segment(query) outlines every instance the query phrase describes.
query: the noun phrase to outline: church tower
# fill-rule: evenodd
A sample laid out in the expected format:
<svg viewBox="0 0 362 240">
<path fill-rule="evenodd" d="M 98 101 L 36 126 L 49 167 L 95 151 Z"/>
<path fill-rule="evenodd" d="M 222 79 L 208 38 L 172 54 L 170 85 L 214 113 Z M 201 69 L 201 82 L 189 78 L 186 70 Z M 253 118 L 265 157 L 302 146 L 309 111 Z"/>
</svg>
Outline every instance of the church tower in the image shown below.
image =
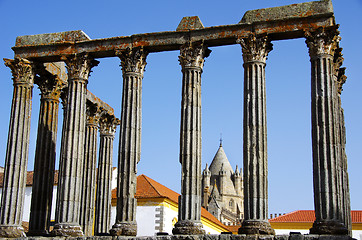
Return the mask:
<svg viewBox="0 0 362 240">
<path fill-rule="evenodd" d="M 202 206 L 204 207 L 217 218 L 226 225 L 236 225 L 240 224 L 243 217 L 243 185 L 242 172 L 236 165 L 235 173 L 231 166 L 222 146 L 222 141 L 220 141 L 220 145 L 209 167 L 207 164 L 203 172 L 202 187 L 203 192 L 202 201 Z"/>
</svg>

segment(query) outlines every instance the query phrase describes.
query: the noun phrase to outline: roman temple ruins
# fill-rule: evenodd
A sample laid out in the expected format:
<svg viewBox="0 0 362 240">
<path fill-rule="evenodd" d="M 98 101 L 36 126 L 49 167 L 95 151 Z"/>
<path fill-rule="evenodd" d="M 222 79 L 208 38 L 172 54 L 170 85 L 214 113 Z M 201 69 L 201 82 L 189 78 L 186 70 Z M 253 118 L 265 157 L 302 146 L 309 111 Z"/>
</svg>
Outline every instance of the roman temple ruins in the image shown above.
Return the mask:
<svg viewBox="0 0 362 240">
<path fill-rule="evenodd" d="M 3 59 L 13 74 L 13 96 L 9 128 L 0 216 L 0 238 L 16 238 L 24 236 L 57 236 L 78 237 L 91 235 L 135 236 L 138 227 L 135 219 L 136 203 L 135 195 L 137 164 L 140 160 L 141 133 L 142 81 L 148 54 L 160 54 L 165 51 L 180 51 L 178 60 L 182 70 L 182 93 L 179 160 L 182 168 L 181 191 L 178 220 L 169 239 L 185 236 L 205 236 L 200 222 L 202 194 L 201 179 L 201 79 L 205 58 L 212 57 L 209 47 L 238 44 L 241 48 L 244 65 L 243 173 L 244 219 L 236 237 L 240 239 L 247 239 L 249 235 L 262 236 L 278 239 L 268 220 L 268 197 L 265 68 L 268 54 L 272 49 L 272 42 L 284 39 L 305 38 L 311 64 L 311 94 L 314 197 L 316 219 L 309 233 L 317 239 L 325 235 L 333 235 L 334 239 L 347 239 L 351 229 L 351 222 L 345 138 L 344 118 L 340 95 L 345 78 L 338 26 L 335 21 L 332 2 L 328 0 L 324 0 L 271 8 L 248 11 L 238 24 L 204 27 L 198 17 L 184 17 L 175 31 L 150 33 L 100 39 L 91 39 L 81 31 L 74 31 L 17 37 L 14 52 L 14 59 Z M 118 57 L 122 66 L 123 84 L 120 121 L 115 117 L 112 108 L 87 91 L 88 78 L 92 68 L 96 67 L 99 59 Z M 28 234 L 21 226 L 29 144 L 32 90 L 35 83 L 41 89 L 41 102 L 36 149 L 32 203 Z M 112 163 L 113 141 L 116 125 L 120 125 L 118 157 L 117 201 L 116 222 L 109 223 L 109 210 L 102 208 L 110 203 L 109 176 Z M 55 222 L 53 229 L 49 229 L 49 215 L 54 175 L 58 112 L 60 100 L 64 109 L 64 119 L 61 137 L 61 146 Z M 97 180 L 95 173 L 96 164 L 95 151 L 98 130 L 100 134 L 100 144 Z M 94 230 L 89 222 L 95 219 Z"/>
</svg>

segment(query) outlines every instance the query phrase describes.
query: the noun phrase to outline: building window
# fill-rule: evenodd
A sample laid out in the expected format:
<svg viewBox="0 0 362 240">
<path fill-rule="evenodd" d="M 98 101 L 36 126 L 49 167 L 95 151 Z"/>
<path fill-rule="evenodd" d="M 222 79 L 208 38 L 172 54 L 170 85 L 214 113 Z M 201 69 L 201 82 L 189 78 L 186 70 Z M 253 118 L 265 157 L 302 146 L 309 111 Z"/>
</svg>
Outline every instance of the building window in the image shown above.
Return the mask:
<svg viewBox="0 0 362 240">
<path fill-rule="evenodd" d="M 234 204 L 234 202 L 232 198 L 229 202 L 229 207 L 232 208 L 233 208 Z"/>
</svg>

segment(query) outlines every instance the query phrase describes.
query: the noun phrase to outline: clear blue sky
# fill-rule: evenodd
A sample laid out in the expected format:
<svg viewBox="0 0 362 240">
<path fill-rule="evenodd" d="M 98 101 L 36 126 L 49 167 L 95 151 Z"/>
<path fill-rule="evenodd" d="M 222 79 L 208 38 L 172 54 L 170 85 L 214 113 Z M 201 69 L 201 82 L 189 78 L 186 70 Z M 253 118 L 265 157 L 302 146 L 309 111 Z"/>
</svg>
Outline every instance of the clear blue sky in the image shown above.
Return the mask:
<svg viewBox="0 0 362 240">
<path fill-rule="evenodd" d="M 199 16 L 205 27 L 238 23 L 247 10 L 304 2 L 299 0 L 269 0 L 179 1 L 159 0 L 147 1 L 143 0 L 137 1 L 25 1 L 0 0 L 1 31 L 0 44 L 1 58 L 13 58 L 12 47 L 17 36 L 76 30 L 83 30 L 92 39 L 131 35 L 132 34 L 175 30 L 183 16 Z M 308 51 L 303 39 L 274 42 L 274 49 L 269 55 L 266 68 L 269 180 L 269 213 L 279 213 L 302 209 L 313 209 L 310 102 L 310 65 Z M 178 62 L 178 51 L 149 54 L 143 82 L 143 109 L 142 154 L 138 169 L 138 174 L 144 174 L 180 193 L 179 136 L 181 93 L 181 69 Z M 210 163 L 218 148 L 221 131 L 223 136 L 223 147 L 234 169 L 236 164 L 242 167 L 242 149 L 243 73 L 241 49 L 237 44 L 233 46 L 212 48 L 212 54 L 206 59 L 202 79 L 202 134 L 203 144 L 202 153 L 203 169 L 206 163 Z M 333 0 L 336 20 L 340 27 L 347 78 L 342 95 L 342 103 L 345 110 L 347 133 L 347 154 L 349 162 L 349 169 L 352 209 L 362 209 L 362 193 L 361 189 L 362 175 L 362 102 L 361 97 L 362 83 L 361 78 L 362 0 Z M 88 89 L 113 107 L 119 118 L 122 87 L 121 69 L 117 58 L 100 59 L 100 65 L 94 68 L 89 81 Z M 4 166 L 12 93 L 11 70 L 0 63 L 0 78 L 2 84 L 0 90 L 0 165 Z M 28 170 L 32 170 L 36 139 L 39 102 L 39 91 L 35 85 L 33 97 L 33 106 Z M 116 167 L 119 131 L 117 131 L 114 147 L 114 165 Z M 58 140 L 61 133 L 59 124 Z"/>
</svg>

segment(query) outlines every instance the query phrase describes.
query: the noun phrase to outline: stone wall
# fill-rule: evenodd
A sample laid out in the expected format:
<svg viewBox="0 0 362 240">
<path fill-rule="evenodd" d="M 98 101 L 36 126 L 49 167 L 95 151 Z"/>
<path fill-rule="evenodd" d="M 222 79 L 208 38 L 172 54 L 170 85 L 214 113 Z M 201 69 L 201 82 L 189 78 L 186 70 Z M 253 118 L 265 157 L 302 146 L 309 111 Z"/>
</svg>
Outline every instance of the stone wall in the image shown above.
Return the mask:
<svg viewBox="0 0 362 240">
<path fill-rule="evenodd" d="M 80 240 L 84 239 L 91 240 L 350 240 L 354 239 L 348 236 L 324 235 L 304 235 L 296 233 L 289 235 L 280 235 L 270 236 L 266 235 L 262 236 L 252 235 L 234 235 L 230 234 L 212 235 L 170 235 L 162 236 L 140 237 L 122 237 L 120 236 L 116 237 L 106 236 L 88 237 L 66 238 L 72 240 Z M 52 238 L 42 238 L 30 237 L 28 238 L 18 238 L 24 240 L 30 240 L 53 239 L 65 239 L 60 237 Z"/>
</svg>

